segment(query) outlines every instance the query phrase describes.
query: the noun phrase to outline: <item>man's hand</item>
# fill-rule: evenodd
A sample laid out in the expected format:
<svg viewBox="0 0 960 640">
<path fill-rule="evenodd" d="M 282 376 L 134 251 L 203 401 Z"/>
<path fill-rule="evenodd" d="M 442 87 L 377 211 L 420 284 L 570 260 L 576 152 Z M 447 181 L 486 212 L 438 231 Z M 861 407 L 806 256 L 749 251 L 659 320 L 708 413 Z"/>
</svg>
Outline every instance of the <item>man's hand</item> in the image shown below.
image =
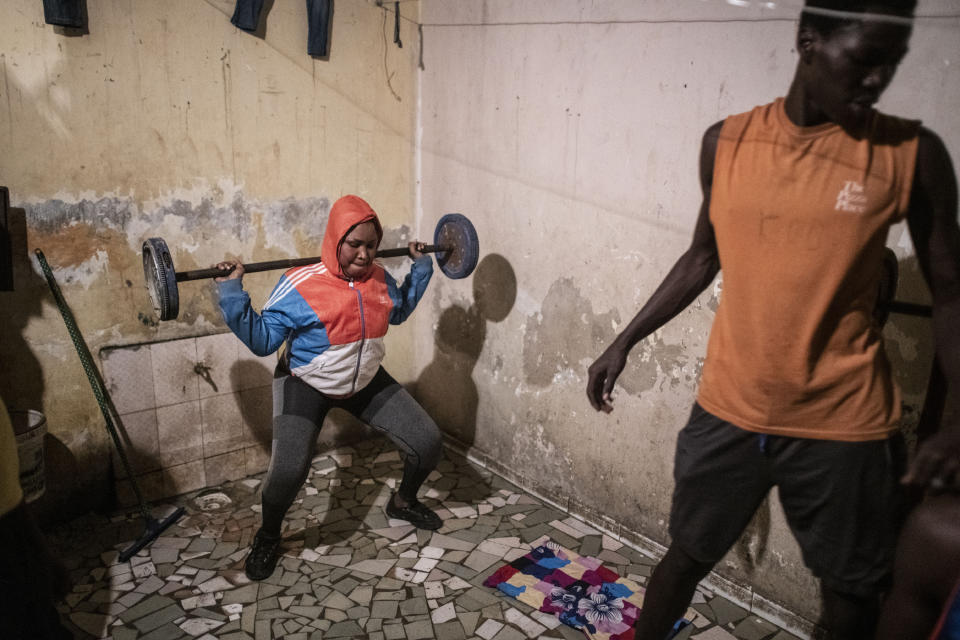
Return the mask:
<svg viewBox="0 0 960 640">
<path fill-rule="evenodd" d="M 917 449 L 915 456 L 902 480 L 904 484 L 930 489 L 934 493 L 960 490 L 960 478 L 957 473 L 960 469 L 960 425 L 950 425 L 943 427 L 925 440 Z"/>
<path fill-rule="evenodd" d="M 232 269 L 232 271 L 226 276 L 214 278 L 216 282 L 223 282 L 234 279 L 242 279 L 245 272 L 243 264 L 237 260 L 225 260 L 214 265 L 214 268 L 223 271 Z"/>
<path fill-rule="evenodd" d="M 627 351 L 614 343 L 588 368 L 587 396 L 591 405 L 595 410 L 609 413 L 613 410 L 611 394 L 617 378 L 626 365 Z"/>
</svg>

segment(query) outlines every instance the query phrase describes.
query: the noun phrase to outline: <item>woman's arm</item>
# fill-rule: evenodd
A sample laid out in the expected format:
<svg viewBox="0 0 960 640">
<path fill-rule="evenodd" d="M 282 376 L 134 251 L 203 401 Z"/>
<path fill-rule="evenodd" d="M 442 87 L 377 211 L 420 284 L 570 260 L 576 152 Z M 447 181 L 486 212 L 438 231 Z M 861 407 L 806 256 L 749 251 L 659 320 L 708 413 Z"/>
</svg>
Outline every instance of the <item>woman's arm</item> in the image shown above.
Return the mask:
<svg viewBox="0 0 960 640">
<path fill-rule="evenodd" d="M 423 243 L 415 242 L 410 242 L 410 253 L 414 260 L 410 271 L 398 287 L 387 273 L 388 286 L 395 305 L 390 314 L 390 324 L 400 324 L 408 318 L 425 292 L 433 273 L 433 261 L 431 257 L 420 252 Z"/>
<path fill-rule="evenodd" d="M 276 351 L 286 338 L 292 328 L 292 324 L 280 305 L 260 314 L 253 310 L 249 295 L 242 287 L 243 265 L 238 261 L 224 261 L 216 265 L 218 269 L 234 268 L 229 276 L 215 279 L 219 290 L 219 306 L 226 323 L 234 333 L 255 355 L 262 356 L 268 355 Z M 285 275 L 275 288 L 274 292 L 285 286 L 286 280 Z"/>
</svg>

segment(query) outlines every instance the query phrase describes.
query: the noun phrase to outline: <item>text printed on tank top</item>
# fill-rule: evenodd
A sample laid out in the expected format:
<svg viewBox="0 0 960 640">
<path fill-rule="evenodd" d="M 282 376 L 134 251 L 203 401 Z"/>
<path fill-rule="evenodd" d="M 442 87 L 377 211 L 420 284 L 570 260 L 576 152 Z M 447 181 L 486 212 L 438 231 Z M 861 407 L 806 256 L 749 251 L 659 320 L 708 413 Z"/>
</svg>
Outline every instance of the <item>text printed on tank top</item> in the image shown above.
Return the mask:
<svg viewBox="0 0 960 640">
<path fill-rule="evenodd" d="M 863 185 L 853 180 L 843 182 L 843 186 L 838 193 L 835 208 L 838 211 L 842 211 L 856 213 L 863 213 L 866 208 L 867 199 Z"/>
</svg>

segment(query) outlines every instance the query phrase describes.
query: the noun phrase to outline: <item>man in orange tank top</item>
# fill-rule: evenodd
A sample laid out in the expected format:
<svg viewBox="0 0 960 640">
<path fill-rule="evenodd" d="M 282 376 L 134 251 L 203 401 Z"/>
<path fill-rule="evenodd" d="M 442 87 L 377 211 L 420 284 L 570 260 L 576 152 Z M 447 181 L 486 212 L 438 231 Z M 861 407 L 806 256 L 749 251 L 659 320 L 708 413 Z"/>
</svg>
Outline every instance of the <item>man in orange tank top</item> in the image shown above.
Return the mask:
<svg viewBox="0 0 960 640">
<path fill-rule="evenodd" d="M 888 230 L 893 223 L 906 218 L 919 263 L 932 292 L 936 356 L 949 384 L 960 385 L 960 229 L 957 224 L 957 185 L 949 154 L 939 137 L 918 123 L 882 114 L 873 109 L 907 51 L 916 0 L 807 0 L 797 33 L 798 66 L 786 97 L 710 126 L 704 134 L 699 162 L 703 199 L 691 245 L 627 327 L 589 368 L 587 395 L 595 410 L 611 412 L 611 393 L 631 348 L 686 308 L 723 270 L 723 296 L 712 328 L 699 393 L 688 423 L 678 435 L 670 525 L 671 546 L 651 576 L 637 630 L 638 640 L 664 640 L 687 607 L 698 584 L 738 538 L 771 488 L 777 486 L 787 520 L 809 567 L 822 584 L 822 623 L 831 638 L 871 638 L 876 624 L 880 596 L 888 588 L 896 536 L 903 517 L 902 484 L 937 488 L 956 484 L 960 467 L 960 424 L 950 420 L 919 447 L 908 468 L 899 426 L 900 397 L 883 350 L 880 326 L 873 317 Z"/>
</svg>

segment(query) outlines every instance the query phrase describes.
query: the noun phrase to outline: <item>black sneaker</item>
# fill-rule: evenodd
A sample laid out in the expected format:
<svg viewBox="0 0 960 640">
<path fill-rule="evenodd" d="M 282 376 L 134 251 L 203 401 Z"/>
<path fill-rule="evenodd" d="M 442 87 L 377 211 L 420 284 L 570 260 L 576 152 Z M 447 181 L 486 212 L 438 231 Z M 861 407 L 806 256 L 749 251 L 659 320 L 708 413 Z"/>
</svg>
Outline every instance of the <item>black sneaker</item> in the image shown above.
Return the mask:
<svg viewBox="0 0 960 640">
<path fill-rule="evenodd" d="M 395 505 L 393 497 L 391 497 L 386 506 L 386 514 L 391 518 L 407 521 L 417 528 L 428 530 L 436 530 L 442 527 L 443 523 L 439 516 L 423 504 L 416 500 L 407 506 L 402 508 Z"/>
<path fill-rule="evenodd" d="M 261 529 L 256 534 L 245 562 L 245 574 L 250 580 L 259 581 L 267 578 L 272 574 L 276 566 L 278 558 L 277 550 L 282 536 L 272 536 L 266 533 Z"/>
</svg>

